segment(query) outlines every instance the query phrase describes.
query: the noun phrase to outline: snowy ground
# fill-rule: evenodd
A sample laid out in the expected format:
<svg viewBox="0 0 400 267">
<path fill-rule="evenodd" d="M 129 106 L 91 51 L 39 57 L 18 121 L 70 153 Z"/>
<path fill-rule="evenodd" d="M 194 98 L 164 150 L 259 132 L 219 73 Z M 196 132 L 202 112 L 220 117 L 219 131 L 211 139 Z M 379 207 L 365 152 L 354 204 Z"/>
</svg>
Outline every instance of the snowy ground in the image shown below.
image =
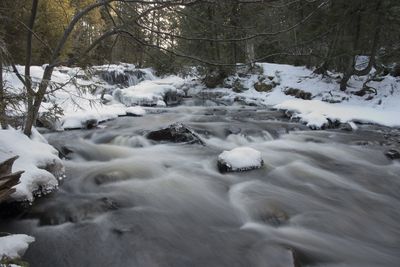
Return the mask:
<svg viewBox="0 0 400 267">
<path fill-rule="evenodd" d="M 338 82 L 341 74 L 331 73 L 325 76 L 314 74 L 312 70 L 306 68 L 280 64 L 260 63 L 263 73 L 230 76 L 225 83 L 231 87 L 234 82 L 239 82 L 243 88 L 243 92 L 236 92 L 231 88 L 206 89 L 199 81 L 192 81 L 191 77 L 185 79 L 175 76 L 160 78 L 154 76 L 151 69 L 136 69 L 134 65 L 128 64 L 96 66 L 87 71 L 77 68 L 60 67 L 55 70 L 52 78 L 53 82 L 52 88 L 54 92 L 48 96 L 41 109 L 42 115 L 56 106 L 64 111 L 57 123 L 53 123 L 58 130 L 81 128 L 85 128 L 88 121 L 101 122 L 125 115 L 133 115 L 126 108 L 142 106 L 166 106 L 166 98 L 173 97 L 181 97 L 185 95 L 183 88 L 189 88 L 188 95 L 210 98 L 216 102 L 235 103 L 250 105 L 266 106 L 289 111 L 293 118 L 298 119 L 312 128 L 319 129 L 332 122 L 351 123 L 374 123 L 392 127 L 400 127 L 400 78 L 388 75 L 374 80 L 368 81 L 375 72 L 363 77 L 351 77 L 347 92 L 340 92 Z M 22 91 L 22 85 L 13 72 L 6 72 L 5 79 L 9 87 Z M 311 101 L 300 99 L 294 96 L 284 94 L 289 90 L 298 90 L 311 95 Z M 31 71 L 34 82 L 38 82 L 43 72 L 43 66 L 33 66 Z M 262 83 L 272 87 L 271 91 L 259 92 L 253 87 L 257 83 Z M 358 96 L 354 94 L 363 88 L 364 83 L 371 89 L 362 96 Z M 127 79 L 124 84 L 118 84 L 123 78 Z M 19 71 L 23 74 L 23 67 L 18 66 Z M 144 115 L 141 110 L 137 115 Z M 23 104 L 20 109 L 24 110 Z"/>
<path fill-rule="evenodd" d="M 373 123 L 391 127 L 400 127 L 400 121 L 400 77 L 393 77 L 389 75 L 378 78 L 379 80 L 366 82 L 367 87 L 374 88 L 363 96 L 358 96 L 354 94 L 362 89 L 365 82 L 373 76 L 374 72 L 369 75 L 362 77 L 353 76 L 346 92 L 340 92 L 339 87 L 340 74 L 330 73 L 326 76 L 314 74 L 312 70 L 302 67 L 278 64 L 262 63 L 263 72 L 260 76 L 255 74 L 244 77 L 235 76 L 227 78 L 232 81 L 238 80 L 246 90 L 238 93 L 229 88 L 204 89 L 204 86 L 197 85 L 189 91 L 193 95 L 207 95 L 218 102 L 248 104 L 272 107 L 279 109 L 291 111 L 293 118 L 299 119 L 304 123 L 315 129 L 321 128 L 331 122 L 350 123 L 348 122 Z M 303 100 L 284 93 L 291 89 L 298 89 L 306 93 L 311 93 L 313 100 Z M 270 92 L 257 92 L 253 85 L 260 80 L 274 87 Z"/>
<path fill-rule="evenodd" d="M 98 123 L 126 115 L 144 115 L 142 108 L 138 114 L 133 114 L 131 107 L 140 105 L 151 106 L 166 106 L 164 99 L 168 93 L 172 93 L 183 95 L 183 90 L 177 89 L 184 84 L 184 80 L 175 76 L 170 76 L 166 78 L 158 78 L 154 76 L 151 69 L 136 69 L 134 65 L 128 64 L 123 64 L 119 65 L 112 65 L 96 66 L 87 71 L 77 68 L 70 68 L 64 67 L 56 68 L 52 76 L 51 92 L 47 97 L 40 110 L 41 114 L 46 114 L 53 110 L 58 109 L 63 111 L 56 123 L 55 119 L 49 123 L 57 130 L 69 129 L 84 128 L 89 120 Z M 5 74 L 6 87 L 14 92 L 19 93 L 23 93 L 23 86 L 14 73 L 8 70 Z M 34 85 L 40 81 L 44 70 L 44 66 L 31 66 L 31 74 Z M 18 115 L 26 109 L 22 103 L 20 105 L 20 111 L 14 110 L 9 110 L 9 115 Z M 20 73 L 24 73 L 24 68 L 21 66 L 16 66 Z M 129 86 L 126 89 L 125 83 Z"/>
</svg>

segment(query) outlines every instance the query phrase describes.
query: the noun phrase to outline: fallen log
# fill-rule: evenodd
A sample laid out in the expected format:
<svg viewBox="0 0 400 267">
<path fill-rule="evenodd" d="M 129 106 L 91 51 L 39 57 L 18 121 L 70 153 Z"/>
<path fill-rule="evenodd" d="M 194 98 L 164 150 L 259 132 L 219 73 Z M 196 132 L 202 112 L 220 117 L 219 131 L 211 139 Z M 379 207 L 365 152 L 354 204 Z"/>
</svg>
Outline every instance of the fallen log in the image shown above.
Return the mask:
<svg viewBox="0 0 400 267">
<path fill-rule="evenodd" d="M 15 156 L 15 157 L 8 159 L 5 161 L 0 163 L 0 203 L 5 201 L 9 199 L 10 195 L 14 193 L 15 191 L 15 186 L 20 183 L 20 178 L 24 171 L 20 171 L 13 173 L 12 172 L 12 167 L 14 163 L 18 158 L 18 156 Z"/>
</svg>

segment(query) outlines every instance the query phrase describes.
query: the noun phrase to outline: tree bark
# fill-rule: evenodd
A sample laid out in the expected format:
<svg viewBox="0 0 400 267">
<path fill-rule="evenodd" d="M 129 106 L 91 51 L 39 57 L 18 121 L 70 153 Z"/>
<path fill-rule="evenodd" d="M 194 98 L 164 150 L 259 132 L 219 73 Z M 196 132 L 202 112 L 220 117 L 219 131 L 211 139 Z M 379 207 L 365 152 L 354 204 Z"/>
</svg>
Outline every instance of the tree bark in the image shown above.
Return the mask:
<svg viewBox="0 0 400 267">
<path fill-rule="evenodd" d="M 24 134 L 31 136 L 31 129 L 34 122 L 33 113 L 33 102 L 35 94 L 32 88 L 32 83 L 30 74 L 30 70 L 32 58 L 32 38 L 34 25 L 36 18 L 38 3 L 39 0 L 33 0 L 28 28 L 26 43 L 26 48 L 25 69 L 24 73 L 25 77 L 25 85 L 27 96 L 27 107 L 28 113 L 27 111 L 26 125 L 32 125 L 29 127 L 24 129 Z"/>
<path fill-rule="evenodd" d="M 3 73 L 3 55 L 0 54 L 0 120 L 1 128 L 6 130 L 7 126 L 5 110 L 6 106 L 4 94 L 6 92 L 4 92 Z M 1 50 L 0 52 L 1 54 Z"/>
<path fill-rule="evenodd" d="M 37 92 L 35 95 L 34 100 L 32 104 L 30 109 L 28 111 L 27 117 L 24 129 L 24 134 L 28 136 L 32 135 L 31 134 L 32 127 L 34 126 L 38 116 L 40 107 L 47 90 L 48 85 L 49 85 L 54 67 L 48 66 L 45 69 L 42 79 Z"/>
</svg>

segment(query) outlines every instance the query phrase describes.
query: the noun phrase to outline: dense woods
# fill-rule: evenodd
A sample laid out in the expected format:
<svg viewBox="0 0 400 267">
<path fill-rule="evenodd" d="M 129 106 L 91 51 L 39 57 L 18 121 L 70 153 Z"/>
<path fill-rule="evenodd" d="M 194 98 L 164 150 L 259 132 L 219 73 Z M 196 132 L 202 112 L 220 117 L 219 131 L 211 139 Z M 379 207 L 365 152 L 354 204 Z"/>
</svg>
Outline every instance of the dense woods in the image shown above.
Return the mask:
<svg viewBox="0 0 400 267">
<path fill-rule="evenodd" d="M 348 1 L 339 0 L 255 1 L 226 0 L 220 1 L 195 1 L 106 1 L 86 14 L 78 21 L 59 56 L 64 60 L 72 58 L 88 47 L 101 35 L 113 28 L 121 28 L 128 33 L 117 34 L 99 42 L 81 64 L 88 63 L 132 62 L 141 66 L 158 66 L 161 71 L 168 71 L 165 62 L 176 62 L 177 67 L 194 60 L 217 65 L 269 61 L 320 66 L 324 69 L 348 70 L 355 55 L 373 55 L 380 60 L 373 65 L 386 63 L 389 56 L 391 61 L 399 56 L 399 2 L 394 0 Z M 98 2 L 89 0 L 82 1 L 66 0 L 55 1 L 39 0 L 33 29 L 32 52 L 32 65 L 44 64 L 50 61 L 51 52 L 74 16 L 89 5 Z M 28 32 L 32 1 L 27 0 L 1 1 L 1 37 L 4 41 L 14 63 L 24 64 L 26 53 L 26 37 Z"/>
<path fill-rule="evenodd" d="M 252 65 L 256 62 L 274 62 L 308 66 L 323 74 L 330 70 L 342 72 L 341 89 L 346 90 L 347 83 L 351 76 L 368 74 L 373 67 L 381 72 L 389 72 L 399 58 L 399 36 L 400 8 L 397 0 L 346 1 L 318 0 L 284 0 L 256 1 L 234 0 L 211 1 L 193 0 L 138 1 L 122 0 L 85 1 L 65 0 L 54 1 L 44 0 L 1 1 L 0 32 L 2 64 L 11 65 L 21 64 L 26 66 L 48 64 L 41 83 L 31 85 L 29 67 L 17 75 L 25 85 L 28 110 L 28 119 L 25 126 L 28 136 L 46 91 L 54 67 L 62 65 L 81 66 L 121 62 L 133 63 L 140 67 L 154 67 L 159 74 L 180 72 L 189 66 L 204 66 L 205 74 L 216 70 L 223 76 L 233 71 L 236 63 Z M 356 56 L 367 56 L 368 62 L 361 66 L 356 66 Z"/>
</svg>

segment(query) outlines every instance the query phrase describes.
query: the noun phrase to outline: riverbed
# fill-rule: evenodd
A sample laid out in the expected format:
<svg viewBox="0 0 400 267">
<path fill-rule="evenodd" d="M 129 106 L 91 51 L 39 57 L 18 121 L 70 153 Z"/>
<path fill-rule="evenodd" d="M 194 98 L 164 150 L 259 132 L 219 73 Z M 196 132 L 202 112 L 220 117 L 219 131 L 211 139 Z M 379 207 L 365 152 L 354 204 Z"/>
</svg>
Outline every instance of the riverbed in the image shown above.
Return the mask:
<svg viewBox="0 0 400 267">
<path fill-rule="evenodd" d="M 24 257 L 33 267 L 59 266 L 230 266 L 261 266 L 265 267 L 308 266 L 400 266 L 400 162 L 391 160 L 384 155 L 386 150 L 400 147 L 400 130 L 370 125 L 360 125 L 357 131 L 342 128 L 312 131 L 300 123 L 291 121 L 280 111 L 250 107 L 201 106 L 188 104 L 172 108 L 150 109 L 145 117 L 125 117 L 102 124 L 96 129 L 59 132 L 45 134 L 48 141 L 64 152 L 67 176 L 57 192 L 36 201 L 28 212 L 14 219 L 1 221 L 3 231 L 29 234 L 36 238 Z M 265 165 L 260 169 L 246 172 L 222 174 L 218 172 L 217 159 L 220 152 L 247 145 L 261 152 Z M 154 142 L 145 138 L 147 132 L 165 127 L 178 121 L 188 126 L 201 137 L 206 145 Z"/>
</svg>

